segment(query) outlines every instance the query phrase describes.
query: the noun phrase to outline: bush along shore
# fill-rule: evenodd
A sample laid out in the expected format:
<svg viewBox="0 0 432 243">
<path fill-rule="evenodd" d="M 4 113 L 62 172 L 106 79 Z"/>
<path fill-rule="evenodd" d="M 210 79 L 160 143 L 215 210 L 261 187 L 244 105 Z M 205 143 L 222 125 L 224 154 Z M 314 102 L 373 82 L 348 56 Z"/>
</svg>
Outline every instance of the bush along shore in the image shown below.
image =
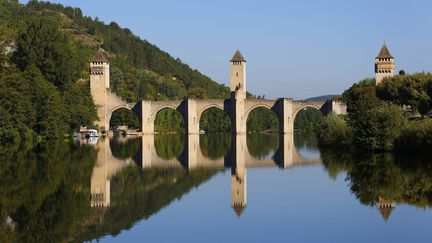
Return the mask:
<svg viewBox="0 0 432 243">
<path fill-rule="evenodd" d="M 337 149 L 341 148 L 365 152 L 425 153 L 432 153 L 432 73 L 417 73 L 410 75 L 399 75 L 386 79 L 377 86 L 374 79 L 367 79 L 355 84 L 343 93 L 340 99 L 346 102 L 348 115 L 344 116 L 330 115 L 321 119 L 315 130 L 320 148 Z"/>
</svg>

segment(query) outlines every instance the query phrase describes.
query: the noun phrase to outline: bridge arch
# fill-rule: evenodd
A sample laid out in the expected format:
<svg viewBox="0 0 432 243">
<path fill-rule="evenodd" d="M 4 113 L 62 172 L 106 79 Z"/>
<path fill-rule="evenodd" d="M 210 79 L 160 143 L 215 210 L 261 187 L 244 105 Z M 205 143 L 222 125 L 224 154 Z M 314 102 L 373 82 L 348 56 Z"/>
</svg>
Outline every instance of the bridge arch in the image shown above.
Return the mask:
<svg viewBox="0 0 432 243">
<path fill-rule="evenodd" d="M 152 123 L 154 123 L 156 118 L 157 114 L 164 109 L 171 109 L 176 111 L 179 112 L 183 119 L 184 120 L 185 120 L 185 116 L 179 111 L 177 106 L 171 105 L 166 104 L 168 105 L 163 105 L 159 106 L 154 110 L 152 111 L 151 115 L 151 119 Z"/>
<path fill-rule="evenodd" d="M 273 106 L 267 105 L 269 104 L 259 103 L 261 104 L 256 104 L 247 109 L 244 114 L 244 121 L 247 122 L 250 113 L 257 108 L 261 108 L 260 107 L 269 109 L 270 110 L 273 112 L 274 112 L 274 114 L 278 115 L 278 113 L 274 111 Z"/>
<path fill-rule="evenodd" d="M 317 110 L 324 114 L 321 109 L 323 107 L 318 105 L 312 104 L 303 104 L 299 106 L 294 110 L 292 115 L 293 121 L 295 120 L 297 115 L 299 112 L 308 108 L 316 109 Z"/>
<path fill-rule="evenodd" d="M 223 103 L 219 102 L 220 103 L 210 103 L 197 108 L 197 112 L 195 117 L 196 117 L 196 126 L 193 131 L 197 132 L 204 131 L 205 133 L 226 132 L 230 132 L 232 128 L 232 123 L 229 112 L 225 108 Z"/>
<path fill-rule="evenodd" d="M 224 112 L 228 115 L 226 111 L 225 111 L 223 106 L 219 104 L 214 103 L 212 104 L 207 105 L 202 108 L 197 112 L 197 115 L 198 123 L 201 119 L 201 117 L 204 112 L 212 108 L 216 108 Z"/>
<path fill-rule="evenodd" d="M 248 132 L 252 130 L 250 130 L 250 125 L 255 124 L 255 128 L 262 129 L 274 129 L 273 125 L 277 125 L 275 129 L 281 129 L 281 122 L 279 118 L 280 115 L 278 109 L 277 100 L 273 101 L 263 100 L 263 102 L 260 100 L 255 100 L 248 103 L 245 101 L 245 109 L 244 116 L 242 116 L 242 122 L 244 126 L 244 132 Z M 266 120 L 260 119 L 258 123 L 254 123 L 253 120 L 250 120 L 251 116 L 249 115 L 254 111 L 261 108 L 264 108 L 263 112 L 269 112 L 267 118 L 276 118 L 271 120 L 265 119 Z M 268 121 L 276 121 L 276 124 L 274 124 Z"/>
<path fill-rule="evenodd" d="M 293 111 L 292 111 L 290 119 L 289 119 L 291 123 L 290 125 L 293 133 L 295 130 L 294 126 L 295 126 L 298 115 L 301 111 L 305 111 L 308 109 L 312 109 L 317 111 L 322 115 L 326 115 L 323 109 L 324 104 L 322 103 L 303 103 L 297 102 L 299 103 L 294 104 Z M 308 120 L 310 121 L 309 119 L 312 114 L 308 114 Z"/>
<path fill-rule="evenodd" d="M 176 120 L 180 123 L 180 127 L 173 127 L 171 128 L 176 128 L 175 132 L 179 132 L 182 133 L 186 131 L 187 124 L 187 120 L 185 115 L 179 108 L 179 106 L 175 106 L 171 104 L 165 104 L 163 105 L 157 106 L 152 112 L 150 118 L 152 125 L 153 123 L 153 128 L 152 133 L 156 132 L 157 126 L 156 127 L 157 124 L 164 126 L 168 126 L 165 128 L 167 128 L 171 127 L 169 123 L 164 123 L 165 120 L 159 120 L 159 121 L 163 122 L 159 124 L 157 120 L 156 121 L 157 115 L 166 110 L 169 110 L 173 112 L 169 118 L 173 118 L 178 116 L 180 120 Z M 182 128 L 178 131 L 177 128 Z M 174 130 L 173 130 L 169 132 L 174 132 Z"/>
<path fill-rule="evenodd" d="M 111 120 L 113 116 L 114 113 L 122 109 L 126 109 L 127 110 L 132 111 L 132 113 L 136 116 L 138 120 L 138 124 L 139 128 L 141 128 L 141 124 L 140 120 L 141 120 L 140 116 L 132 106 L 128 104 L 121 104 L 123 105 L 118 105 L 113 108 L 107 113 L 107 117 L 106 117 L 110 130 L 111 128 Z"/>
</svg>

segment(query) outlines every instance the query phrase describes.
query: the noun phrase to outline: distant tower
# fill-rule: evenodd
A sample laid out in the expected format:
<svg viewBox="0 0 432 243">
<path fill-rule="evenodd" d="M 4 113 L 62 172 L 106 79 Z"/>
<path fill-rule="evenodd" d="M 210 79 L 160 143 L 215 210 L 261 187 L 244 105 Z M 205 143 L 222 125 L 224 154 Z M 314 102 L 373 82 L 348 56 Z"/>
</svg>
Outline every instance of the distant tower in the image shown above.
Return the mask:
<svg viewBox="0 0 432 243">
<path fill-rule="evenodd" d="M 239 50 L 237 50 L 231 60 L 230 71 L 231 84 L 230 86 L 231 92 L 235 92 L 237 98 L 241 98 L 245 99 L 246 97 L 246 61 L 242 55 Z"/>
<path fill-rule="evenodd" d="M 391 213 L 395 207 L 396 205 L 395 201 L 393 200 L 386 200 L 380 197 L 377 203 L 376 204 L 377 208 L 379 209 L 382 216 L 385 222 L 387 222 Z"/>
<path fill-rule="evenodd" d="M 394 60 L 393 56 L 390 53 L 385 43 L 384 43 L 378 55 L 375 59 L 375 74 L 376 84 L 380 84 L 385 77 L 393 77 L 395 69 Z"/>
<path fill-rule="evenodd" d="M 109 64 L 107 56 L 105 51 L 101 47 L 96 54 L 92 59 L 90 65 L 90 90 L 96 106 L 98 107 L 98 115 L 99 121 L 96 121 L 96 123 L 102 131 L 109 127 L 109 125 L 106 116 L 106 100 L 107 90 L 110 86 L 110 77 Z"/>
</svg>

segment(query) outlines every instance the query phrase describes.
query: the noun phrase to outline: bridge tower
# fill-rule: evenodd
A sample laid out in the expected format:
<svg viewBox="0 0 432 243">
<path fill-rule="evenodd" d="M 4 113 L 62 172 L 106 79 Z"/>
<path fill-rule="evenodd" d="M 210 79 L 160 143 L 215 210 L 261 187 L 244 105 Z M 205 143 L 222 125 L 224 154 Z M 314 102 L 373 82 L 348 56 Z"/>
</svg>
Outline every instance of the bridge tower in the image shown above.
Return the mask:
<svg viewBox="0 0 432 243">
<path fill-rule="evenodd" d="M 394 62 L 394 58 L 390 53 L 386 45 L 386 43 L 384 43 L 378 55 L 375 59 L 375 74 L 376 84 L 377 84 L 381 83 L 384 78 L 387 77 L 393 77 L 394 75 L 395 67 Z"/>
<path fill-rule="evenodd" d="M 231 82 L 230 86 L 231 94 L 231 121 L 232 125 L 233 133 L 241 134 L 246 133 L 246 121 L 244 118 L 244 104 L 246 97 L 246 61 L 242 55 L 238 49 L 230 61 L 230 78 Z"/>
<path fill-rule="evenodd" d="M 109 121 L 107 121 L 107 109 L 106 105 L 107 93 L 110 86 L 110 79 L 109 64 L 107 56 L 105 51 L 101 47 L 96 54 L 92 59 L 90 63 L 90 88 L 91 94 L 97 107 L 98 115 L 99 120 L 95 122 L 101 131 L 108 130 L 109 126 Z"/>
<path fill-rule="evenodd" d="M 237 50 L 234 55 L 232 59 L 230 60 L 231 64 L 230 69 L 230 75 L 231 83 L 230 88 L 231 92 L 233 92 L 237 93 L 237 98 L 241 98 L 245 99 L 246 97 L 246 61 L 242 55 L 239 50 Z"/>
</svg>

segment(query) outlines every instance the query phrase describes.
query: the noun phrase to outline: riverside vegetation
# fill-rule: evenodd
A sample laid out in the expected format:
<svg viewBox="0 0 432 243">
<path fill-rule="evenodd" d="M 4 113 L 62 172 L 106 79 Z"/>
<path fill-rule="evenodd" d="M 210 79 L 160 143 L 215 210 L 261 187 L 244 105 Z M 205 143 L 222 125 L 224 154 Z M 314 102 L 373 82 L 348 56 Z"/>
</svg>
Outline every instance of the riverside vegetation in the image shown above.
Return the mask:
<svg viewBox="0 0 432 243">
<path fill-rule="evenodd" d="M 347 104 L 348 116 L 341 116 L 331 115 L 324 118 L 315 129 L 321 148 L 331 148 L 343 146 L 363 151 L 386 152 L 392 151 L 403 152 L 431 152 L 432 144 L 432 73 L 417 73 L 410 75 L 399 75 L 385 79 L 381 84 L 375 85 L 374 79 L 367 79 L 355 84 L 343 93 L 340 98 Z"/>
</svg>

